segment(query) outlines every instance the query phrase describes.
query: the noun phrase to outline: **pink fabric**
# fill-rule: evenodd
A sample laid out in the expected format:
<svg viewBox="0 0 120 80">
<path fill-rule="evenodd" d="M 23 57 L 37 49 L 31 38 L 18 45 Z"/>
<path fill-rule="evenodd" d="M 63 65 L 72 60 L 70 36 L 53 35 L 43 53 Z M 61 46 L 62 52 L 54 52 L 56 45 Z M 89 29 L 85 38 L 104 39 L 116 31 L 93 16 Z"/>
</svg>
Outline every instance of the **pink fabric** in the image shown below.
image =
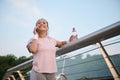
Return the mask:
<svg viewBox="0 0 120 80">
<path fill-rule="evenodd" d="M 39 45 L 37 53 L 33 55 L 33 59 L 34 57 L 33 62 L 33 69 L 38 72 L 43 73 L 52 73 L 57 72 L 56 59 L 56 49 L 55 44 L 56 46 L 56 40 L 50 37 L 46 37 L 48 38 L 39 38 L 38 41 L 38 47 Z"/>
</svg>

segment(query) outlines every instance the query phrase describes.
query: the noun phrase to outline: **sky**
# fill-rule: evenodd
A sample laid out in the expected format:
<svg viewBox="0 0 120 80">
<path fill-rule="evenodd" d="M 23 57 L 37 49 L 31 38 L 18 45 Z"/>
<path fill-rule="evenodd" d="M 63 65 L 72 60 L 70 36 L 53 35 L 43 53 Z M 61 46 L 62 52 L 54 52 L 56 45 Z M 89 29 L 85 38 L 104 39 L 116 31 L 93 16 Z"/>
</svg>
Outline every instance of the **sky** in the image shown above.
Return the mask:
<svg viewBox="0 0 120 80">
<path fill-rule="evenodd" d="M 22 56 L 26 56 L 28 57 L 32 55 L 27 51 L 26 45 L 31 37 L 33 37 L 33 29 L 35 26 L 36 21 L 41 18 L 45 18 L 48 21 L 49 25 L 49 35 L 57 40 L 61 41 L 64 40 L 68 40 L 70 36 L 72 31 L 72 27 L 75 27 L 77 31 L 77 33 L 79 37 L 80 38 L 89 34 L 105 27 L 114 23 L 118 21 L 120 21 L 120 0 L 0 0 L 0 55 L 14 54 L 14 55 L 18 57 Z"/>
</svg>

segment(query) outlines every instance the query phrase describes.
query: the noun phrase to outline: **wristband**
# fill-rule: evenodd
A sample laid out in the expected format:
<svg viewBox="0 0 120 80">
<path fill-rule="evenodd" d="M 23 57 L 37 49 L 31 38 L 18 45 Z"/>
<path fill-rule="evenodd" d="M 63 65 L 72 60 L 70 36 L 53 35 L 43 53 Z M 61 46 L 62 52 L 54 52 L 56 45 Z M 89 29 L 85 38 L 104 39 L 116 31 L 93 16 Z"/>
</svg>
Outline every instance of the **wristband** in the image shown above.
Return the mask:
<svg viewBox="0 0 120 80">
<path fill-rule="evenodd" d="M 38 34 L 35 34 L 33 38 L 34 39 L 38 40 Z"/>
</svg>

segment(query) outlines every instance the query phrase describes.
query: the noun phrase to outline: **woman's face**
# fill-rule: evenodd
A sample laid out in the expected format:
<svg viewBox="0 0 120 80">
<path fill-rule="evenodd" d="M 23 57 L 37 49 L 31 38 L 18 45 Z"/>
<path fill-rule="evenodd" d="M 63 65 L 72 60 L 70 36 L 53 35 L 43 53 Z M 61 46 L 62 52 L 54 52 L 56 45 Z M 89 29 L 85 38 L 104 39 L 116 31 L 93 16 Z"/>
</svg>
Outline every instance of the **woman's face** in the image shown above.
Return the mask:
<svg viewBox="0 0 120 80">
<path fill-rule="evenodd" d="M 48 24 L 46 20 L 42 19 L 40 19 L 37 23 L 36 27 L 37 25 L 37 30 L 36 28 L 37 32 L 43 32 L 43 31 L 47 32 L 48 30 Z"/>
</svg>

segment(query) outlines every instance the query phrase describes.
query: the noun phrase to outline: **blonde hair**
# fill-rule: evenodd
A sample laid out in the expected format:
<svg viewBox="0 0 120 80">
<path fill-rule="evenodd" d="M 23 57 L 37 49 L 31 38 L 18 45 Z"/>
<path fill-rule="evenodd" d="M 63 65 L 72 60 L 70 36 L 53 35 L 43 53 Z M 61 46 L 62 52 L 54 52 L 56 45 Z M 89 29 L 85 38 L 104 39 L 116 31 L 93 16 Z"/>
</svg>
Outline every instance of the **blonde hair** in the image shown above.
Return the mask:
<svg viewBox="0 0 120 80">
<path fill-rule="evenodd" d="M 45 20 L 47 23 L 48 28 L 49 26 L 48 25 L 48 21 L 46 19 L 42 18 L 41 18 L 37 20 L 36 25 L 37 27 L 37 23 L 38 24 L 40 20 Z"/>
</svg>

